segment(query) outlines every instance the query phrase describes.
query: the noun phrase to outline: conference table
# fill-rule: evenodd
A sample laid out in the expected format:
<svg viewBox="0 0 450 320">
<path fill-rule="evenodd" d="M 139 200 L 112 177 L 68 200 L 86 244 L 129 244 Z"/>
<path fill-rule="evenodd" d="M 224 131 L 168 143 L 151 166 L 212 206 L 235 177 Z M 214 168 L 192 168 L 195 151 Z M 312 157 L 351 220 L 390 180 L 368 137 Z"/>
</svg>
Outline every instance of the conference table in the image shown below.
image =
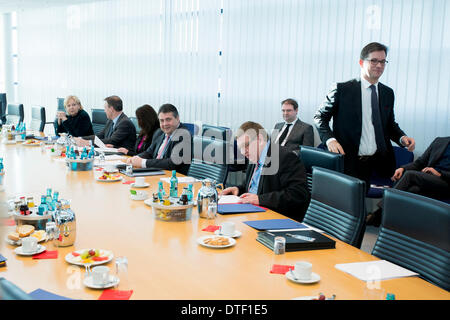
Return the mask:
<svg viewBox="0 0 450 320">
<path fill-rule="evenodd" d="M 257 231 L 242 222 L 263 219 L 282 219 L 287 217 L 270 210 L 259 213 L 224 215 L 218 214 L 215 220 L 200 218 L 195 206 L 190 221 L 172 222 L 156 220 L 150 206 L 130 198 L 130 184 L 124 184 L 132 178 L 125 176 L 121 182 L 108 183 L 98 182 L 93 178 L 99 172 L 95 170 L 79 172 L 70 171 L 61 157 L 51 157 L 48 149 L 17 144 L 6 145 L 2 143 L 0 147 L 0 156 L 4 158 L 5 172 L 1 196 L 3 201 L 19 195 L 33 196 L 37 206 L 48 187 L 58 191 L 61 199 L 70 199 L 72 209 L 76 215 L 76 240 L 73 246 L 57 248 L 58 259 L 35 260 L 30 257 L 15 255 L 15 247 L 5 241 L 6 234 L 16 228 L 10 224 L 1 226 L 0 253 L 7 258 L 7 266 L 0 269 L 0 277 L 4 277 L 28 293 L 40 289 L 73 299 L 98 299 L 103 291 L 83 286 L 85 268 L 67 263 L 64 258 L 69 253 L 76 250 L 93 248 L 111 250 L 115 257 L 124 256 L 128 258 L 128 282 L 119 284 L 119 289 L 133 290 L 130 299 L 186 300 L 241 300 L 286 300 L 323 293 L 328 297 L 334 294 L 337 300 L 385 299 L 387 293 L 395 294 L 395 299 L 450 299 L 450 293 L 416 276 L 385 280 L 375 284 L 367 283 L 335 268 L 336 264 L 379 260 L 378 258 L 336 239 L 336 249 L 287 252 L 283 255 L 274 255 L 273 251 L 256 241 Z M 196 242 L 199 237 L 213 234 L 202 230 L 211 225 L 217 225 L 231 220 L 242 234 L 231 248 L 213 249 L 202 246 Z M 284 275 L 269 272 L 274 264 L 294 265 L 296 261 L 309 261 L 312 265 L 312 271 L 320 276 L 320 281 L 313 284 L 300 284 L 292 282 Z M 158 182 L 162 176 L 149 176 L 144 179 L 151 185 L 145 190 L 150 194 L 156 191 Z M 114 259 L 106 264 L 114 274 L 115 264 Z M 194 187 L 194 197 L 201 185 L 196 183 Z M 170 172 L 166 171 L 165 177 L 170 177 Z"/>
</svg>

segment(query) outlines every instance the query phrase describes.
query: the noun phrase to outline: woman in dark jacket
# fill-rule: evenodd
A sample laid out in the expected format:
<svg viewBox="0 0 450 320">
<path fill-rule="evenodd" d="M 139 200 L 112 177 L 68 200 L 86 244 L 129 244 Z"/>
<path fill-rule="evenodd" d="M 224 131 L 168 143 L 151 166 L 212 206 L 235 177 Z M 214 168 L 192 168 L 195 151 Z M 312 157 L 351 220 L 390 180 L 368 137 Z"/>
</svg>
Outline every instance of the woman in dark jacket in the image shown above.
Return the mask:
<svg viewBox="0 0 450 320">
<path fill-rule="evenodd" d="M 61 111 L 57 112 L 57 118 L 55 121 L 56 131 L 58 135 L 61 133 L 67 133 L 73 137 L 77 137 L 90 135 L 94 135 L 92 124 L 89 116 L 87 112 L 83 110 L 80 100 L 75 96 L 71 95 L 66 98 L 64 102 L 64 107 L 66 112 Z"/>
<path fill-rule="evenodd" d="M 130 156 L 133 156 L 142 152 L 148 149 L 152 142 L 153 135 L 158 128 L 160 128 L 159 124 L 159 120 L 156 112 L 150 105 L 146 104 L 136 109 L 136 116 L 138 123 L 138 125 L 141 129 L 138 137 L 136 143 L 134 150 L 129 150 L 125 148 L 119 148 L 118 151 Z"/>
</svg>

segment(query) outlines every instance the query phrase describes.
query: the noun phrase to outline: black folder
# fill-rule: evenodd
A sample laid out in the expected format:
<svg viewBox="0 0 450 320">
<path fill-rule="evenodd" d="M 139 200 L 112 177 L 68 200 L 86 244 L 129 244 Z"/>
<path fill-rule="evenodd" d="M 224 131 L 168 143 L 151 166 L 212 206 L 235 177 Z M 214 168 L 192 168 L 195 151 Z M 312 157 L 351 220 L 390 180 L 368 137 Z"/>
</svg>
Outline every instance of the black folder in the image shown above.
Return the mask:
<svg viewBox="0 0 450 320">
<path fill-rule="evenodd" d="M 278 236 L 284 237 L 286 239 L 285 252 L 296 251 L 310 250 L 327 249 L 331 249 L 335 248 L 335 241 L 313 230 L 300 230 L 298 231 L 273 231 L 269 232 L 265 231 L 261 232 L 258 232 L 258 236 L 256 240 L 272 250 L 274 249 L 274 238 Z M 314 239 L 315 240 L 311 241 L 295 238 L 295 236 L 306 237 Z"/>
</svg>

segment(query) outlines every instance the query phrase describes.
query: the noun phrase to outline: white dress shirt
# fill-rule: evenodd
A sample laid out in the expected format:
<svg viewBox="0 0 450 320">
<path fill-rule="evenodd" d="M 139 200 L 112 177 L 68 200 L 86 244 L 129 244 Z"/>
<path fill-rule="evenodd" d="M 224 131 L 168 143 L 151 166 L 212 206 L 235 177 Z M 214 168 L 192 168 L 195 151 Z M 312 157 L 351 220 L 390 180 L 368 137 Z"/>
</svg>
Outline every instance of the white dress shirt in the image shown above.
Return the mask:
<svg viewBox="0 0 450 320">
<path fill-rule="evenodd" d="M 371 98 L 372 90 L 369 86 L 373 85 L 361 76 L 361 94 L 362 102 L 361 100 L 362 110 L 362 127 L 361 136 L 358 154 L 360 156 L 370 156 L 376 153 L 377 147 L 375 135 L 375 131 L 372 120 L 372 113 Z M 378 82 L 374 84 L 376 90 L 377 96 L 379 96 L 378 89 Z"/>
</svg>

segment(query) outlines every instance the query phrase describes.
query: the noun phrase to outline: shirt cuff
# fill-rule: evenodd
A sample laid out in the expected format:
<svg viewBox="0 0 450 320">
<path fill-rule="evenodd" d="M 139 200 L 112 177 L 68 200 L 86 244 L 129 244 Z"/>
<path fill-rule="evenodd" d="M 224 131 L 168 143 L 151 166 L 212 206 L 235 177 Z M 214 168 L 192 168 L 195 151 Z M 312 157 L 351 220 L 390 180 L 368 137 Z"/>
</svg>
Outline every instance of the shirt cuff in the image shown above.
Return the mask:
<svg viewBox="0 0 450 320">
<path fill-rule="evenodd" d="M 329 143 L 333 141 L 338 141 L 334 138 L 330 138 L 326 141 L 326 145 L 328 148 Z"/>
<path fill-rule="evenodd" d="M 405 147 L 407 146 L 404 144 L 402 139 L 404 138 L 402 137 L 408 137 L 405 135 L 403 136 L 401 136 L 400 140 L 400 144 Z"/>
<path fill-rule="evenodd" d="M 147 159 L 142 159 L 141 163 L 141 167 L 144 168 L 146 168 L 146 163 Z"/>
</svg>

